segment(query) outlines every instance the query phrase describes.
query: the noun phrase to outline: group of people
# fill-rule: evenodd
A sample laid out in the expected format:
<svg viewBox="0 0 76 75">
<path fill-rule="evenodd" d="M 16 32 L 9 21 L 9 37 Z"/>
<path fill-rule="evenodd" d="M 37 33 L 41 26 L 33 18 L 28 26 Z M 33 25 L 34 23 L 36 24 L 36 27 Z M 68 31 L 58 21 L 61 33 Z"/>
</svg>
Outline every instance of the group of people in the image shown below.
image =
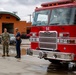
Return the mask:
<svg viewBox="0 0 76 75">
<path fill-rule="evenodd" d="M 3 53 L 2 57 L 5 57 L 7 54 L 7 57 L 11 56 L 9 54 L 9 45 L 10 37 L 8 31 L 7 33 L 7 28 L 4 28 L 4 32 L 2 34 L 2 41 L 3 49 Z M 18 29 L 19 28 L 15 28 L 16 33 L 15 38 L 16 36 L 16 53 L 17 53 L 15 57 L 16 58 L 21 58 L 21 53 L 20 48 L 21 40 L 20 33 Z"/>
</svg>

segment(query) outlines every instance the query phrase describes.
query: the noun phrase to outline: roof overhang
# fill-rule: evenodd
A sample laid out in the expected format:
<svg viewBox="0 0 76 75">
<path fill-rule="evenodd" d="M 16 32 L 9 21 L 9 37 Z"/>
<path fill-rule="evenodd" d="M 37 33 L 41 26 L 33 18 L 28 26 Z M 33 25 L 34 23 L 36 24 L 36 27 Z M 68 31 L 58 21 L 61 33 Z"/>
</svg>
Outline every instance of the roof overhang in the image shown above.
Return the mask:
<svg viewBox="0 0 76 75">
<path fill-rule="evenodd" d="M 4 11 L 0 11 L 0 14 L 8 14 L 13 16 L 18 20 L 20 20 L 20 18 L 14 13 Z"/>
</svg>

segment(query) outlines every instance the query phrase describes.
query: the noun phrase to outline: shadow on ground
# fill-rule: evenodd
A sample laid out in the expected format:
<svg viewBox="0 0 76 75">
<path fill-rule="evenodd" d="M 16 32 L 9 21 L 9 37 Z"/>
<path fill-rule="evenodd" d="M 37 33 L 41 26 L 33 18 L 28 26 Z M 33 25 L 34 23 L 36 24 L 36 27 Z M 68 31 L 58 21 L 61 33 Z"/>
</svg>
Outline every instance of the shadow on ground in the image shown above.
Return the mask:
<svg viewBox="0 0 76 75">
<path fill-rule="evenodd" d="M 58 64 L 60 65 L 50 64 L 49 65 L 47 68 L 47 74 L 45 75 L 76 75 L 76 67 L 72 70 L 68 70 L 68 65 L 66 64 L 62 65 Z"/>
</svg>

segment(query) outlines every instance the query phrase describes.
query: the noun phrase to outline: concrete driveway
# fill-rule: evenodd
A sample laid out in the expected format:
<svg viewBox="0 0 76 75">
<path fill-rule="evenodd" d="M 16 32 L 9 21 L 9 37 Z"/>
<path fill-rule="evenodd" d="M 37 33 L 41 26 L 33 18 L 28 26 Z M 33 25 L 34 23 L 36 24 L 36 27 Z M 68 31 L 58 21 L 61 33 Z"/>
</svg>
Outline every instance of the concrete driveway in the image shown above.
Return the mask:
<svg viewBox="0 0 76 75">
<path fill-rule="evenodd" d="M 55 68 L 52 72 L 51 69 L 49 68 L 51 68 L 50 64 L 51 64 L 48 60 L 40 59 L 39 58 L 35 56 L 23 55 L 21 56 L 21 60 L 14 58 L 16 52 L 15 51 L 15 46 L 11 46 L 9 47 L 10 51 L 10 57 L 5 57 L 4 59 L 1 55 L 2 55 L 2 45 L 0 45 L 0 71 L 0 75 L 76 75 L 76 71 L 72 72 L 68 72 L 67 70 L 61 70 L 62 67 L 60 67 L 60 68 L 57 72 Z M 30 43 L 29 40 L 23 40 L 21 47 L 22 48 L 26 49 L 26 48 L 30 47 Z"/>
</svg>

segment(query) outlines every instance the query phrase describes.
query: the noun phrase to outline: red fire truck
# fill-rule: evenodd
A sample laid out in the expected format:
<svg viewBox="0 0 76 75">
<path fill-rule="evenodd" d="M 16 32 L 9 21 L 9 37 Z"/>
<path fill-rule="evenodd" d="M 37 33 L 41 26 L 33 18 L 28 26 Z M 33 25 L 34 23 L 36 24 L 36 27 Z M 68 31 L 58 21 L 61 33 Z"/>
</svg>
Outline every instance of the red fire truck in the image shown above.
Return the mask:
<svg viewBox="0 0 76 75">
<path fill-rule="evenodd" d="M 31 44 L 31 49 L 30 47 L 27 51 L 27 54 L 32 55 L 38 55 L 39 58 L 43 58 L 48 60 L 52 62 L 53 63 L 68 62 L 70 64 L 72 61 L 72 64 L 76 62 L 76 0 L 59 0 L 57 1 L 46 3 L 41 4 L 41 6 L 39 9 L 37 6 L 33 15 L 33 23 L 31 29 L 31 33 L 29 34 L 31 34 L 30 38 Z"/>
</svg>

